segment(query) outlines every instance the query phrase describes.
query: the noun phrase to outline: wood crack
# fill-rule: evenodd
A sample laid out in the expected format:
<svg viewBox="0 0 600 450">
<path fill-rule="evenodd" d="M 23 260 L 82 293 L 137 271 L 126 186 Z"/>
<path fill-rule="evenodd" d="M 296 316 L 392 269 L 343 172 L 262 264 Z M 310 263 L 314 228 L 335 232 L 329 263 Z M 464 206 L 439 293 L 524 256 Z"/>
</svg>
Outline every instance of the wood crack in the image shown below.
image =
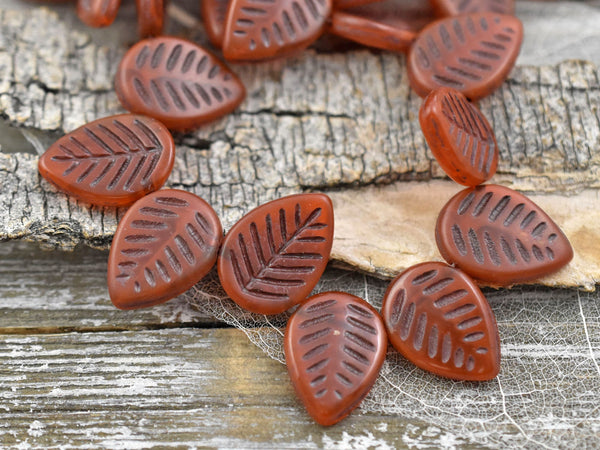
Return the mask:
<svg viewBox="0 0 600 450">
<path fill-rule="evenodd" d="M 285 65 L 278 62 L 233 67 L 248 89 L 248 98 L 237 112 L 188 134 L 176 134 L 178 160 L 166 186 L 185 189 L 203 197 L 215 208 L 226 230 L 250 209 L 280 196 L 311 190 L 340 191 L 401 181 L 427 181 L 446 177 L 430 153 L 418 125 L 418 111 L 422 101 L 409 87 L 403 55 L 363 51 L 323 54 L 308 51 Z M 501 89 L 479 103 L 483 113 L 492 121 L 498 140 L 501 164 L 493 181 L 529 192 L 574 194 L 585 189 L 600 189 L 600 154 L 591 150 L 600 147 L 600 99 L 589 93 L 598 90 L 598 67 L 583 61 L 568 61 L 552 66 L 517 66 Z M 7 65 L 6 76 L 0 80 L 0 117 L 9 126 L 29 128 L 47 133 L 48 140 L 98 118 L 122 112 L 113 91 L 113 76 L 124 49 L 112 50 L 94 45 L 89 38 L 74 33 L 58 16 L 42 8 L 23 11 L 5 11 L 0 21 L 0 64 Z M 79 243 L 107 248 L 122 211 L 83 204 L 57 191 L 37 174 L 37 158 L 31 154 L 0 154 L 0 206 L 0 240 L 23 238 L 39 241 L 50 247 L 71 248 Z"/>
</svg>

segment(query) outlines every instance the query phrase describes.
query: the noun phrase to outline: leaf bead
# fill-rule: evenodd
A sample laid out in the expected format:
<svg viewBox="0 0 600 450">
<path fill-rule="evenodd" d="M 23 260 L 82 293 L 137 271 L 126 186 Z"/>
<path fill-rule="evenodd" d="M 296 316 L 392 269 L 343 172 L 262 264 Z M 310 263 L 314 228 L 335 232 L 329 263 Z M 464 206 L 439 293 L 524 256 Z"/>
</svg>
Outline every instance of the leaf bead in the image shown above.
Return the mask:
<svg viewBox="0 0 600 450">
<path fill-rule="evenodd" d="M 245 96 L 244 86 L 233 72 L 206 50 L 191 42 L 173 37 L 162 36 L 141 41 L 136 44 L 126 53 L 119 66 L 115 79 L 115 87 L 117 95 L 124 108 L 132 112 L 149 115 L 163 122 L 170 130 L 187 130 L 216 119 L 232 111 L 241 103 Z"/>
<path fill-rule="evenodd" d="M 210 205 L 196 195 L 180 190 L 168 189 L 155 192 L 141 199 L 132 206 L 120 221 L 111 246 L 108 264 L 108 286 L 111 299 L 116 307 L 122 309 L 134 309 L 147 307 L 162 303 L 186 291 L 203 278 L 214 266 L 223 234 L 219 219 Z"/>
<path fill-rule="evenodd" d="M 433 89 L 444 86 L 453 88 L 461 92 L 469 99 L 475 101 L 490 94 L 502 84 L 512 69 L 519 53 L 523 36 L 523 26 L 519 19 L 513 16 L 490 13 L 475 13 L 437 20 L 423 29 L 412 46 L 407 61 L 408 75 L 411 86 L 420 96 L 425 97 Z"/>
<path fill-rule="evenodd" d="M 204 28 L 211 43 L 211 44 L 217 48 L 222 48 L 225 30 L 225 20 L 229 3 L 229 0 L 203 0 L 201 3 L 201 15 L 203 20 Z"/>
<path fill-rule="evenodd" d="M 106 27 L 112 24 L 116 17 L 120 6 L 121 0 L 77 0 L 77 14 L 80 20 L 87 25 L 93 27 Z"/>
<path fill-rule="evenodd" d="M 403 0 L 380 0 L 373 3 L 366 4 L 349 9 L 341 8 L 334 1 L 334 10 L 328 32 L 370 47 L 399 52 L 407 52 L 422 28 L 433 20 L 433 13 L 428 2 L 407 2 Z"/>
<path fill-rule="evenodd" d="M 406 270 L 391 282 L 384 297 L 382 315 L 392 345 L 405 357 L 420 368 L 441 376 L 459 380 L 483 381 L 492 379 L 498 374 L 500 367 L 500 342 L 495 317 L 480 289 L 466 274 L 443 263 L 429 262 L 416 265 Z"/>
<path fill-rule="evenodd" d="M 375 382 L 385 358 L 387 347 L 387 337 L 383 323 L 377 311 L 363 299 L 343 292 L 324 292 L 312 297 L 302 304 L 289 320 L 284 337 L 284 347 L 287 369 L 296 392 L 309 414 L 321 425 L 330 426 L 340 421 L 354 410 L 366 396 Z"/>
<path fill-rule="evenodd" d="M 87 124 L 60 138 L 40 158 L 38 166 L 41 175 L 60 189 L 82 200 L 96 205 L 121 206 L 130 204 L 150 192 L 157 190 L 164 184 L 172 169 L 174 162 L 175 146 L 171 134 L 160 122 L 145 116 L 126 114 L 103 118 Z"/>
<path fill-rule="evenodd" d="M 554 221 L 538 206 L 524 195 L 506 187 L 498 185 L 482 185 L 477 187 L 463 190 L 457 194 L 444 206 L 438 218 L 436 228 L 436 239 L 439 251 L 446 261 L 457 266 L 474 278 L 494 285 L 505 286 L 520 282 L 533 280 L 554 272 L 569 263 L 573 256 L 573 250 L 567 238 Z"/>
<path fill-rule="evenodd" d="M 136 4 L 138 19 L 138 33 L 141 38 L 160 35 L 163 29 L 164 23 L 165 7 L 164 0 L 136 0 Z"/>
<path fill-rule="evenodd" d="M 435 11 L 438 16 L 453 16 L 477 12 L 492 12 L 502 14 L 514 14 L 514 0 L 430 0 L 430 2 Z"/>
<path fill-rule="evenodd" d="M 271 201 L 251 211 L 231 228 L 224 239 L 217 266 L 222 286 L 230 297 L 240 306 L 252 312 L 263 314 L 278 314 L 305 300 L 319 280 L 328 262 L 333 238 L 333 212 L 331 200 L 324 194 L 298 194 Z"/>
<path fill-rule="evenodd" d="M 451 88 L 442 87 L 431 92 L 422 104 L 419 115 L 420 125 L 427 142 L 434 156 L 442 168 L 453 180 L 462 185 L 475 186 L 491 178 L 496 171 L 498 159 L 498 147 L 493 130 L 483 114 L 459 92 Z"/>
<path fill-rule="evenodd" d="M 242 0 L 230 0 L 225 23 L 225 32 L 223 42 L 223 55 L 226 60 L 239 60 L 246 61 L 271 59 L 291 55 L 303 50 L 317 39 L 323 32 L 332 9 L 332 0 L 288 0 L 266 1 Z"/>
</svg>

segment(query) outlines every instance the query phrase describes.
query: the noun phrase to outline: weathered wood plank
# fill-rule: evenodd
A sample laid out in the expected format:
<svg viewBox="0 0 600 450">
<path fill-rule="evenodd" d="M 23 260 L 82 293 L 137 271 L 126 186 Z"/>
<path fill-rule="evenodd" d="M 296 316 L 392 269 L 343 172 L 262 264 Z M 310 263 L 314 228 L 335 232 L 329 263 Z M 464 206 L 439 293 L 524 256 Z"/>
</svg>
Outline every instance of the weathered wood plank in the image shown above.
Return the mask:
<svg viewBox="0 0 600 450">
<path fill-rule="evenodd" d="M 139 329 L 151 327 L 166 327 L 192 325 L 212 326 L 216 324 L 215 319 L 199 312 L 184 299 L 176 299 L 156 307 L 139 311 L 119 311 L 110 302 L 106 285 L 106 267 L 108 252 L 82 247 L 71 253 L 42 251 L 33 243 L 16 242 L 0 244 L 0 333 L 50 333 L 55 332 L 100 330 Z"/>
<path fill-rule="evenodd" d="M 240 447 L 294 448 L 305 442 L 309 448 L 333 445 L 348 446 L 352 435 L 357 449 L 369 444 L 396 448 L 420 442 L 439 447 L 449 441 L 455 445 L 534 445 L 540 441 L 557 448 L 569 442 L 590 443 L 597 439 L 593 431 L 599 424 L 596 399 L 600 381 L 594 358 L 599 358 L 600 330 L 596 296 L 582 296 L 573 301 L 572 293 L 549 297 L 547 290 L 536 294 L 525 291 L 515 298 L 490 301 L 498 316 L 504 356 L 500 376 L 490 383 L 457 383 L 424 373 L 390 351 L 381 376 L 365 404 L 366 410 L 394 412 L 392 416 L 370 413 L 365 415 L 355 414 L 335 427 L 324 429 L 313 424 L 296 401 L 283 365 L 271 360 L 250 344 L 238 329 L 184 329 L 126 332 L 73 333 L 27 336 L 0 336 L 0 396 L 3 400 L 0 416 L 0 433 L 4 445 L 28 444 L 33 447 L 63 446 L 80 447 L 85 443 L 93 446 L 129 448 L 133 445 L 220 445 Z"/>
<path fill-rule="evenodd" d="M 266 357 L 237 330 L 193 330 L 189 329 L 117 333 L 83 333 L 21 337 L 0 337 L 0 399 L 0 442 L 7 447 L 20 445 L 24 448 L 142 448 L 151 447 L 304 448 L 320 448 L 334 445 L 361 448 L 371 445 L 381 448 L 399 448 L 414 440 L 435 445 L 446 439 L 461 439 L 451 431 L 435 428 L 422 421 L 406 421 L 398 417 L 356 413 L 341 424 L 327 429 L 316 426 L 296 401 L 284 366 Z"/>
<path fill-rule="evenodd" d="M 194 291 L 160 306 L 134 311 L 120 311 L 113 307 L 109 299 L 106 283 L 106 264 L 108 252 L 79 246 L 73 253 L 42 251 L 37 244 L 18 241 L 4 243 L 0 244 L 0 334 L 23 334 L 54 333 L 74 331 L 87 332 L 149 329 L 192 326 L 207 327 L 234 325 L 236 320 L 244 321 L 244 314 L 237 312 L 216 279 L 216 274 L 212 273 L 194 288 L 212 294 L 212 299 L 205 300 L 200 310 L 188 302 Z M 381 299 L 386 288 L 387 282 L 351 272 L 330 268 L 325 273 L 315 291 L 346 289 L 357 295 Z M 284 325 L 286 319 L 273 318 L 266 320 L 264 316 L 257 316 L 261 319 L 253 325 L 246 321 L 246 327 L 261 326 L 277 323 Z"/>
<path fill-rule="evenodd" d="M 600 9 L 600 2 L 596 0 L 587 0 L 571 2 L 548 0 L 540 1 L 517 1 L 516 6 L 517 17 L 527 17 L 527 27 L 525 31 L 525 38 L 519 60 L 521 64 L 539 65 L 546 64 L 556 64 L 566 59 L 588 60 L 600 65 L 600 31 L 597 26 Z"/>
</svg>

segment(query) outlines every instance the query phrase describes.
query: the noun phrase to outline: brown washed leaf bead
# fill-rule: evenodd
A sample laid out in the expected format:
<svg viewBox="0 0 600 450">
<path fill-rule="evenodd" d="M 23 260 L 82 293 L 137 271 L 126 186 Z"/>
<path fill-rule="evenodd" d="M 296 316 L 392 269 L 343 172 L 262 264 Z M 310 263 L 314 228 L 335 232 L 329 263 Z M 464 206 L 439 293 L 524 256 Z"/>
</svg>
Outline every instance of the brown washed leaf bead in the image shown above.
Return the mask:
<svg viewBox="0 0 600 450">
<path fill-rule="evenodd" d="M 247 214 L 229 230 L 224 240 L 217 265 L 220 281 L 227 294 L 241 307 L 254 313 L 267 314 L 278 314 L 305 300 L 319 280 L 327 264 L 332 246 L 334 222 L 331 199 L 324 194 L 298 194 L 265 203 Z"/>
<path fill-rule="evenodd" d="M 500 367 L 500 342 L 495 317 L 484 296 L 473 280 L 461 271 L 439 262 L 429 262 L 412 266 L 392 281 L 384 297 L 382 315 L 389 338 L 394 348 L 415 365 L 437 375 L 458 380 L 484 381 L 492 379 L 498 374 Z"/>
<path fill-rule="evenodd" d="M 40 157 L 38 168 L 41 175 L 60 189 L 84 201 L 98 205 L 113 206 L 121 206 L 130 204 L 150 192 L 157 190 L 164 184 L 172 169 L 175 157 L 175 146 L 171 135 L 164 125 L 152 118 L 136 115 L 125 114 L 99 119 L 83 126 L 59 139 Z"/>
<path fill-rule="evenodd" d="M 232 111 L 241 103 L 245 96 L 245 89 L 237 76 L 211 54 L 194 43 L 179 38 L 163 36 L 140 41 L 129 50 L 121 62 L 115 78 L 116 93 L 123 107 L 129 111 L 149 115 L 163 122 L 169 129 L 180 130 L 187 130 L 216 119 Z"/>
<path fill-rule="evenodd" d="M 138 32 L 141 38 L 160 35 L 163 32 L 165 8 L 163 0 L 136 0 L 137 13 L 138 17 Z"/>
<path fill-rule="evenodd" d="M 556 271 L 569 263 L 573 256 L 573 250 L 568 240 L 561 230 L 542 209 L 522 194 L 503 186 L 495 185 L 482 185 L 477 187 L 466 189 L 458 193 L 444 206 L 438 218 L 436 228 L 436 239 L 439 251 L 449 263 L 454 264 L 473 277 L 479 280 L 501 286 L 511 285 L 518 282 L 533 280 Z"/>
<path fill-rule="evenodd" d="M 365 301 L 355 296 L 341 292 L 325 292 L 312 297 L 302 304 L 290 319 L 287 326 L 284 339 L 284 348 L 288 372 L 297 394 L 308 412 L 316 422 L 324 426 L 330 426 L 340 421 L 353 411 L 366 396 L 375 382 L 385 358 L 387 347 L 387 337 L 383 323 L 377 311 Z"/>
<path fill-rule="evenodd" d="M 222 229 L 219 219 L 210 205 L 200 198 L 186 191 L 169 189 L 155 192 L 143 198 L 134 204 L 120 221 L 111 246 L 108 264 L 108 287 L 112 302 L 118 309 L 137 309 L 163 303 L 186 291 L 199 281 L 209 272 L 216 262 L 219 246 L 222 240 Z"/>
<path fill-rule="evenodd" d="M 437 16 L 453 16 L 477 12 L 492 12 L 502 14 L 514 14 L 514 0 L 431 0 L 430 2 L 435 11 Z"/>
<path fill-rule="evenodd" d="M 411 48 L 408 58 L 408 73 L 410 84 L 420 96 L 425 97 L 430 91 L 443 86 L 451 87 L 461 92 L 469 99 L 474 101 L 488 95 L 500 86 L 509 74 L 515 63 L 519 52 L 523 36 L 523 28 L 519 19 L 513 16 L 490 13 L 475 13 L 438 20 L 424 28 Z"/>
<path fill-rule="evenodd" d="M 326 21 L 330 16 L 332 8 L 331 0 L 281 0 L 270 2 L 256 2 L 252 0 L 230 0 L 225 26 L 225 34 L 223 42 L 223 54 L 226 60 L 242 60 L 246 61 L 271 59 L 291 55 L 303 50 L 318 38 L 325 29 Z"/>
<path fill-rule="evenodd" d="M 121 2 L 121 0 L 77 0 L 77 14 L 80 20 L 87 25 L 93 27 L 105 27 L 111 25 L 115 19 Z"/>
<path fill-rule="evenodd" d="M 212 45 L 213 45 L 217 48 L 222 48 L 225 30 L 225 20 L 230 0 L 202 0 L 201 7 L 201 12 L 205 30 Z"/>
<path fill-rule="evenodd" d="M 433 12 L 427 2 L 420 2 L 416 5 L 407 3 L 401 0 L 386 0 L 342 11 L 334 11 L 329 31 L 339 36 L 367 46 L 393 51 L 407 51 L 416 38 L 418 32 L 433 19 Z"/>
<path fill-rule="evenodd" d="M 494 133 L 488 121 L 478 108 L 467 100 L 465 96 L 452 88 L 442 87 L 431 92 L 422 104 L 419 115 L 420 125 L 430 149 L 442 168 L 453 180 L 462 185 L 475 186 L 489 180 L 496 171 L 498 159 L 498 148 Z"/>
</svg>

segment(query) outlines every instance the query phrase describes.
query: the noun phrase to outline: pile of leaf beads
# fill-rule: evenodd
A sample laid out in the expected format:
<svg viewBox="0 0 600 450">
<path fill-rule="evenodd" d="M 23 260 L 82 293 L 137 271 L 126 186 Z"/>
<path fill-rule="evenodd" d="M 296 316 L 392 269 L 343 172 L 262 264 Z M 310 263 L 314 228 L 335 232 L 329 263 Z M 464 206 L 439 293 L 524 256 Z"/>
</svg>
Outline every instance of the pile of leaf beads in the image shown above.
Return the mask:
<svg viewBox="0 0 600 450">
<path fill-rule="evenodd" d="M 175 37 L 157 37 L 140 41 L 126 53 L 116 73 L 115 88 L 123 107 L 132 113 L 98 119 L 60 138 L 39 159 L 40 174 L 61 190 L 87 203 L 110 206 L 131 206 L 120 221 L 111 246 L 108 268 L 109 295 L 115 306 L 124 310 L 148 307 L 168 301 L 195 285 L 216 265 L 223 289 L 239 306 L 257 314 L 277 314 L 296 307 L 285 330 L 284 347 L 287 366 L 295 390 L 311 416 L 321 425 L 333 425 L 348 415 L 370 391 L 384 361 L 389 340 L 395 349 L 421 369 L 456 380 L 491 380 L 500 371 L 500 341 L 494 315 L 475 280 L 500 287 L 534 279 L 562 268 L 574 255 L 567 238 L 549 216 L 524 195 L 499 185 L 483 184 L 495 174 L 499 151 L 492 128 L 473 102 L 489 94 L 504 81 L 517 59 L 523 33 L 520 21 L 512 15 L 513 1 L 479 1 L 431 0 L 425 13 L 408 18 L 397 13 L 392 0 L 369 4 L 369 0 L 321 0 L 259 2 L 255 0 L 204 0 L 202 6 L 207 33 L 227 60 L 258 61 L 298 53 L 327 30 L 374 47 L 407 52 L 408 77 L 414 90 L 425 98 L 418 117 L 429 148 L 450 178 L 468 187 L 450 199 L 437 218 L 436 239 L 441 255 L 450 264 L 427 262 L 410 267 L 391 282 L 383 300 L 381 313 L 361 298 L 342 292 L 326 292 L 309 297 L 327 266 L 334 235 L 334 208 L 326 194 L 306 193 L 273 200 L 247 213 L 224 235 L 220 220 L 210 204 L 185 190 L 161 189 L 173 167 L 176 147 L 169 130 L 189 130 L 234 111 L 246 96 L 244 86 L 231 70 L 203 47 Z M 119 0 L 78 0 L 78 15 L 90 26 L 106 26 L 114 20 Z M 141 35 L 160 34 L 164 11 L 161 1 L 137 0 Z M 442 18 L 435 20 L 429 14 L 433 11 Z"/>
</svg>

